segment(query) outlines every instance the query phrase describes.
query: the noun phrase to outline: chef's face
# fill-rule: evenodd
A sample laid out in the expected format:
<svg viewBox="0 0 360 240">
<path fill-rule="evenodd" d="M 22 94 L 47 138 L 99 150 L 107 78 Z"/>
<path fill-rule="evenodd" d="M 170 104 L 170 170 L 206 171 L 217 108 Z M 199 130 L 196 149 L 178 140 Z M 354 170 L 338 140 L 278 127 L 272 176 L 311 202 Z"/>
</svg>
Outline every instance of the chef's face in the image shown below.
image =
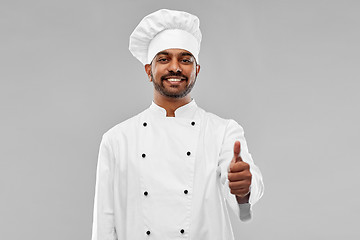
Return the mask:
<svg viewBox="0 0 360 240">
<path fill-rule="evenodd" d="M 182 98 L 188 95 L 191 91 L 195 83 L 198 74 L 200 69 L 200 65 L 197 65 L 195 59 L 191 53 L 185 50 L 181 49 L 168 49 L 158 53 L 154 58 L 150 66 L 148 63 L 145 67 L 146 72 L 153 83 L 155 90 L 163 96 L 170 98 Z"/>
</svg>

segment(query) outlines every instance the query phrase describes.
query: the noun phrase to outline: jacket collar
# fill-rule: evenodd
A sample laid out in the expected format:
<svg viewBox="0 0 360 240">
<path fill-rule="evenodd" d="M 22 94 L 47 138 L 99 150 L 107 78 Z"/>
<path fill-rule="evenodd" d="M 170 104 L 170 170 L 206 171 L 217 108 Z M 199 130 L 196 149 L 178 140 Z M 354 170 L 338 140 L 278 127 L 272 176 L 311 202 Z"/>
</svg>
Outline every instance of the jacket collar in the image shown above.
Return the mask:
<svg viewBox="0 0 360 240">
<path fill-rule="evenodd" d="M 197 112 L 198 107 L 194 99 L 192 99 L 189 103 L 180 107 L 175 110 L 175 117 L 178 118 L 194 118 L 195 116 L 196 110 Z M 161 116 L 166 117 L 166 110 L 158 105 L 153 101 L 149 108 L 150 112 L 155 115 L 157 116 Z"/>
</svg>

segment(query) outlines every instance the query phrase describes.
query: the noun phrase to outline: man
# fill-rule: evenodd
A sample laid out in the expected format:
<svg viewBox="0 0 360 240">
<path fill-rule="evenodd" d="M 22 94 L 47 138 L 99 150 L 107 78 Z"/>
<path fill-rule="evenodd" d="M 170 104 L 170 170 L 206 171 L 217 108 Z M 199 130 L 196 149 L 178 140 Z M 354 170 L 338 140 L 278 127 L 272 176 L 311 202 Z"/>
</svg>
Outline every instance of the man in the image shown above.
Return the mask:
<svg viewBox="0 0 360 240">
<path fill-rule="evenodd" d="M 233 211 L 242 221 L 251 218 L 251 206 L 262 196 L 263 190 L 262 175 L 249 154 L 242 127 L 233 120 L 225 120 L 198 107 L 190 95 L 200 69 L 198 54 L 200 49 L 201 33 L 199 27 L 199 19 L 195 16 L 185 12 L 162 9 L 147 16 L 142 20 L 131 35 L 129 48 L 133 55 L 143 63 L 150 82 L 154 84 L 154 100 L 149 108 L 137 115 L 117 125 L 104 134 L 100 147 L 97 172 L 92 240 L 113 240 L 117 239 L 128 240 L 153 239 L 160 240 L 177 239 L 216 240 L 234 240 L 233 228 L 228 211 Z"/>
</svg>

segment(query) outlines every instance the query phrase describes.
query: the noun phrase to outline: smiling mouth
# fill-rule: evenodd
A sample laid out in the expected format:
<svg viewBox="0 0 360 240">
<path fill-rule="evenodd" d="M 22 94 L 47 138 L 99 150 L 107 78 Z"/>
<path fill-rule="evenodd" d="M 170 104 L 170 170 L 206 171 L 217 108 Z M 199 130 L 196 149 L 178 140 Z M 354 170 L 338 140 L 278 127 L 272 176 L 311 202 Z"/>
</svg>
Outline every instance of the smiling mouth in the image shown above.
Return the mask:
<svg viewBox="0 0 360 240">
<path fill-rule="evenodd" d="M 164 79 L 170 82 L 179 82 L 185 79 L 172 78 L 168 78 L 170 79 Z"/>
<path fill-rule="evenodd" d="M 175 83 L 178 82 L 187 81 L 187 77 L 178 75 L 179 76 L 173 75 L 171 76 L 163 76 L 161 79 L 164 81 L 165 80 L 169 82 Z"/>
</svg>

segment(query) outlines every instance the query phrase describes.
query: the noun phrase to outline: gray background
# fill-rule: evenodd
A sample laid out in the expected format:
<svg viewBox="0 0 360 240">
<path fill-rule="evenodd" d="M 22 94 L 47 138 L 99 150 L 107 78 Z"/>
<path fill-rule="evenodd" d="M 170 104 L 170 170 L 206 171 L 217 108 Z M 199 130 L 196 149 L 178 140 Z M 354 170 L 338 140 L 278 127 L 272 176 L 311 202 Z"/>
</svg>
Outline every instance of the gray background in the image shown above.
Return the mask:
<svg viewBox="0 0 360 240">
<path fill-rule="evenodd" d="M 359 105 L 360 1 L 307 0 L 289 1 L 272 0 L 234 1 L 174 1 L 56 0 L 50 1 L 0 0 L 0 104 L 1 108 L 0 141 L 1 146 L 0 177 L 0 238 L 8 240 L 33 239 L 73 240 L 90 239 L 91 231 L 97 153 L 102 134 L 111 127 L 148 107 L 152 99 L 152 85 L 148 82 L 142 65 L 128 52 L 128 39 L 133 29 L 145 15 L 161 8 L 184 10 L 199 15 L 203 37 L 200 59 L 201 69 L 193 94 L 199 106 L 224 118 L 233 118 L 244 127 L 250 151 L 263 174 L 265 186 L 265 195 L 254 208 L 254 220 L 240 225 L 235 234 L 246 239 L 359 239 L 359 182 L 358 178 L 360 123 Z"/>
</svg>

